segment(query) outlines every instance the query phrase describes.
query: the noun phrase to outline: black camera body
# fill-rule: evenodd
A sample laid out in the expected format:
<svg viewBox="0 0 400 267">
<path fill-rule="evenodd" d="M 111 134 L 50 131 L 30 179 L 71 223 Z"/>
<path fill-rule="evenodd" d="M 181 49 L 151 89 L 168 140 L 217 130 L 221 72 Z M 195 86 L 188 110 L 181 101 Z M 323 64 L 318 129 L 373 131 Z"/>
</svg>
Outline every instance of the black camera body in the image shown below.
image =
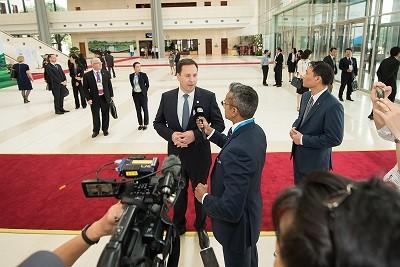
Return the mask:
<svg viewBox="0 0 400 267">
<path fill-rule="evenodd" d="M 174 205 L 174 201 L 177 197 L 184 186 L 180 176 L 181 163 L 178 157 L 174 156 L 169 156 L 164 162 L 160 172 L 163 175 L 157 176 L 155 171 L 142 176 L 138 176 L 133 179 L 109 180 L 86 180 L 82 182 L 82 187 L 86 197 L 115 197 L 121 200 L 125 207 L 124 211 L 119 221 L 116 229 L 102 253 L 98 262 L 97 266 L 106 267 L 115 267 L 136 266 L 140 267 L 155 266 L 166 266 L 173 246 L 174 241 L 177 236 L 171 219 L 168 215 L 168 211 Z M 153 158 L 151 162 L 159 162 Z M 121 167 L 119 171 L 121 174 Z"/>
</svg>

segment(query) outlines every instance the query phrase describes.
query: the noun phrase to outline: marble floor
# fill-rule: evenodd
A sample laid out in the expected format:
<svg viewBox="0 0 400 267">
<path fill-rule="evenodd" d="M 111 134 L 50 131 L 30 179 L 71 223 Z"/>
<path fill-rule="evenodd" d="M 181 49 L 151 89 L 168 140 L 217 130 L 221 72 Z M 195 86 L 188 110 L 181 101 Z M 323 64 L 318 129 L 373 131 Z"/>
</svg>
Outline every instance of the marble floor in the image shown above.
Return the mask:
<svg viewBox="0 0 400 267">
<path fill-rule="evenodd" d="M 129 154 L 142 153 L 166 153 L 167 144 L 151 127 L 145 131 L 138 131 L 135 111 L 128 77 L 132 70 L 128 65 L 133 64 L 131 60 L 118 63 L 116 67 L 117 78 L 112 80 L 119 118 L 115 120 L 111 118 L 109 136 L 98 135 L 95 139 L 91 139 L 92 125 L 90 109 L 75 109 L 72 93 L 65 99 L 65 109 L 72 111 L 63 115 L 54 115 L 52 93 L 45 90 L 44 80 L 35 80 L 33 84 L 34 89 L 31 94 L 29 104 L 24 104 L 21 96 L 15 87 L 0 90 L 0 109 L 2 113 L 0 120 L 0 154 L 20 154 L 61 153 L 65 154 L 88 153 L 108 154 L 115 153 Z M 230 82 L 240 82 L 251 86 L 257 90 L 260 100 L 255 118 L 257 123 L 262 126 L 267 135 L 268 143 L 267 152 L 289 152 L 291 147 L 289 132 L 292 123 L 297 116 L 295 89 L 289 84 L 286 69 L 283 74 L 284 83 L 282 88 L 261 86 L 262 72 L 256 57 L 201 57 L 195 59 L 200 63 L 198 86 L 215 92 L 218 103 L 223 100 Z M 367 117 L 371 109 L 371 105 L 368 94 L 356 91 L 353 95 L 354 102 L 347 101 L 343 103 L 345 111 L 345 133 L 343 143 L 334 150 L 349 151 L 382 150 L 393 149 L 393 145 L 379 138 L 374 125 Z M 0 250 L 1 266 L 14 266 L 34 251 L 44 249 L 51 250 L 69 238 L 77 232 L 51 232 L 10 230 L 0 229 Z M 175 76 L 170 75 L 167 60 L 141 59 L 142 70 L 148 74 L 150 82 L 149 97 L 150 122 L 155 117 L 162 92 L 178 87 L 178 83 Z M 183 237 L 183 246 L 180 266 L 202 266 L 196 236 L 191 232 Z M 260 266 L 272 266 L 275 237 L 270 233 L 262 233 L 259 243 Z M 94 266 L 105 243 L 105 238 L 101 243 L 92 247 L 74 266 Z M 220 265 L 223 266 L 222 249 L 212 237 L 212 243 L 217 254 Z M 270 70 L 268 84 L 273 85 L 273 71 Z M 339 85 L 335 84 L 333 94 L 337 95 Z M 212 146 L 213 152 L 218 152 L 218 147 Z M 232 124 L 226 120 L 227 129 Z M 221 66 L 214 63 L 226 63 Z"/>
</svg>

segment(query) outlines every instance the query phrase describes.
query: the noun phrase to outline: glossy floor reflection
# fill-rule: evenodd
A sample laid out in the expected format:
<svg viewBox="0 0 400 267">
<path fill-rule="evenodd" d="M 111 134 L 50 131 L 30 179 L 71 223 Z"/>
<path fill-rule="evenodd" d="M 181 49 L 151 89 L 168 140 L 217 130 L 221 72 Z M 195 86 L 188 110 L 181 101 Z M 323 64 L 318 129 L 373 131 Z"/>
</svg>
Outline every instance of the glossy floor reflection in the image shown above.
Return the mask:
<svg viewBox="0 0 400 267">
<path fill-rule="evenodd" d="M 166 153 L 167 147 L 166 141 L 159 137 L 151 126 L 145 131 L 139 131 L 128 77 L 132 70 L 129 66 L 133 60 L 117 63 L 116 72 L 117 78 L 112 80 L 119 117 L 116 121 L 110 118 L 110 136 L 104 137 L 101 133 L 97 138 L 91 139 L 92 123 L 90 109 L 75 109 L 72 91 L 65 101 L 65 109 L 72 111 L 63 115 L 54 115 L 52 93 L 45 90 L 44 80 L 36 80 L 33 84 L 34 89 L 31 94 L 29 104 L 25 104 L 16 87 L 0 90 L 0 108 L 2 112 L 0 127 L 0 150 L 2 154 L 11 153 L 23 154 L 28 153 L 120 153 L 124 154 L 147 153 Z M 262 72 L 257 59 L 253 57 L 203 57 L 196 60 L 200 63 L 198 86 L 215 92 L 218 103 L 223 100 L 231 82 L 240 82 L 251 86 L 257 90 L 260 99 L 255 121 L 262 126 L 267 135 L 268 143 L 267 152 L 280 151 L 289 153 L 291 146 L 289 131 L 297 115 L 295 89 L 289 84 L 286 69 L 283 74 L 284 84 L 282 88 L 262 86 Z M 334 150 L 351 151 L 394 149 L 394 145 L 379 138 L 374 125 L 367 117 L 371 109 L 371 103 L 367 94 L 356 91 L 353 95 L 354 102 L 345 101 L 345 134 L 343 144 Z M 51 249 L 71 237 L 63 235 L 23 234 L 2 233 L 0 237 L 0 257 L 4 266 L 13 266 L 35 250 Z M 171 76 L 166 60 L 144 59 L 142 70 L 148 74 L 150 80 L 149 101 L 150 124 L 155 117 L 162 92 L 178 87 L 178 83 L 175 76 Z M 188 233 L 183 239 L 181 266 L 202 266 L 196 236 Z M 272 266 L 274 245 L 274 236 L 262 235 L 259 244 L 260 266 Z M 91 249 L 75 266 L 94 266 L 105 240 L 101 244 Z M 213 238 L 219 261 L 222 267 L 223 260 L 221 249 Z M 274 84 L 272 67 L 269 73 L 268 85 Z M 335 84 L 333 93 L 337 95 L 339 85 Z M 212 146 L 213 153 L 219 151 L 218 147 Z M 226 121 L 227 129 L 232 125 Z M 216 63 L 226 63 L 223 65 L 213 65 Z"/>
</svg>

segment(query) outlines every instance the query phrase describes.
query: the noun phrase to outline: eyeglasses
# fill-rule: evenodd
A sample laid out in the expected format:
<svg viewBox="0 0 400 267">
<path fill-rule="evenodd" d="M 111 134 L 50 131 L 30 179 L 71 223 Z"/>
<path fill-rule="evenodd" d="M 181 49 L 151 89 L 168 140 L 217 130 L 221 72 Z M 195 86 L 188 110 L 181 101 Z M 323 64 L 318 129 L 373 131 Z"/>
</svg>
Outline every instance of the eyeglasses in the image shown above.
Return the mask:
<svg viewBox="0 0 400 267">
<path fill-rule="evenodd" d="M 230 104 L 225 101 L 227 100 L 222 100 L 221 103 L 222 106 L 229 105 L 227 106 L 231 106 L 237 108 L 235 105 Z"/>
</svg>

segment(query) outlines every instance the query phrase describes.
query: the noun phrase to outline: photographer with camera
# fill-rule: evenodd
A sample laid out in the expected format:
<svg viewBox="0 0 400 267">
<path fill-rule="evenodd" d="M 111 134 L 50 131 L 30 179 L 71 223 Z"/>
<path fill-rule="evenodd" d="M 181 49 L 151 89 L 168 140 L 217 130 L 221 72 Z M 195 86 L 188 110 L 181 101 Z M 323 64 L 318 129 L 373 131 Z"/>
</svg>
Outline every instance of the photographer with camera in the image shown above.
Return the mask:
<svg viewBox="0 0 400 267">
<path fill-rule="evenodd" d="M 383 82 L 376 82 L 372 87 L 370 96 L 373 105 L 374 121 L 378 134 L 384 139 L 388 141 L 394 142 L 396 145 L 396 150 L 397 164 L 385 175 L 384 180 L 388 182 L 391 182 L 400 188 L 400 175 L 398 167 L 400 163 L 400 106 L 390 101 L 388 97 L 391 95 L 392 89 L 390 86 L 386 86 Z"/>
<path fill-rule="evenodd" d="M 124 210 L 123 204 L 119 202 L 109 208 L 105 215 L 100 219 L 91 224 L 86 225 L 82 230 L 81 234 L 71 239 L 54 250 L 53 253 L 42 251 L 36 252 L 19 265 L 19 267 L 32 267 L 47 266 L 51 267 L 66 266 L 72 266 L 79 257 L 92 245 L 98 243 L 101 237 L 112 234 Z"/>
</svg>

